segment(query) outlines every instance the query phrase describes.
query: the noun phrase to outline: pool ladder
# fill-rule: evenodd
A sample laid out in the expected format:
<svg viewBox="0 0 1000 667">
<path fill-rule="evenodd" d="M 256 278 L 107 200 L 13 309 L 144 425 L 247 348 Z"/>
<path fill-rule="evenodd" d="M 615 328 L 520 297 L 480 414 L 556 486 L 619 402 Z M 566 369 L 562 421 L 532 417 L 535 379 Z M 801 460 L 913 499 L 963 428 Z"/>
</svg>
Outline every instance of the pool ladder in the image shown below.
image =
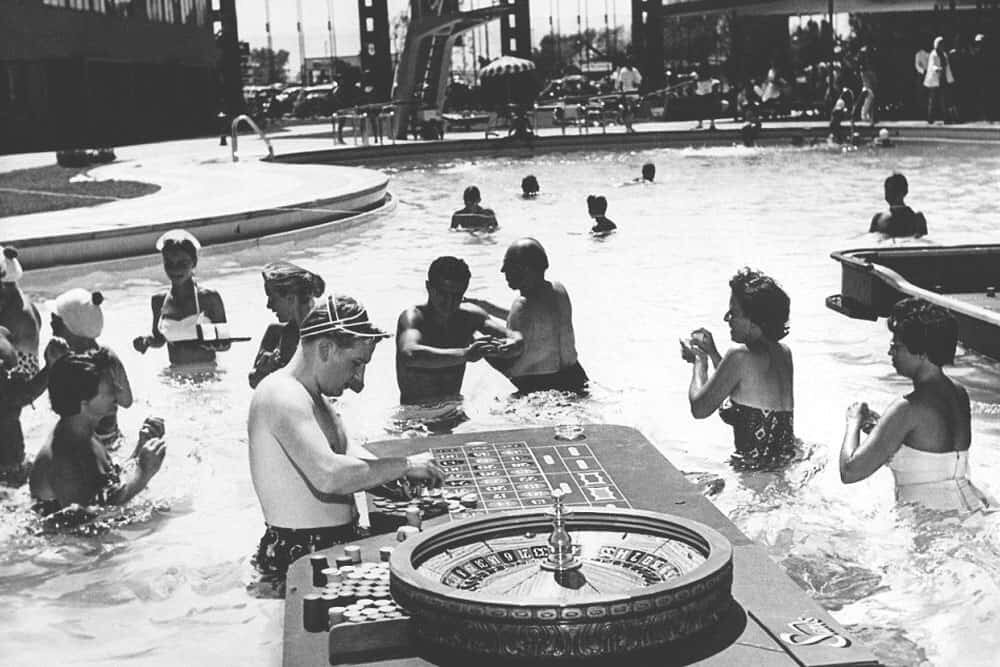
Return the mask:
<svg viewBox="0 0 1000 667">
<path fill-rule="evenodd" d="M 273 147 L 269 139 L 249 115 L 242 114 L 233 119 L 231 126 L 231 154 L 233 162 L 238 162 L 238 127 L 241 121 L 245 121 L 259 136 L 266 144 L 268 151 L 268 156 L 264 159 L 269 160 L 274 158 L 274 152 Z"/>
</svg>

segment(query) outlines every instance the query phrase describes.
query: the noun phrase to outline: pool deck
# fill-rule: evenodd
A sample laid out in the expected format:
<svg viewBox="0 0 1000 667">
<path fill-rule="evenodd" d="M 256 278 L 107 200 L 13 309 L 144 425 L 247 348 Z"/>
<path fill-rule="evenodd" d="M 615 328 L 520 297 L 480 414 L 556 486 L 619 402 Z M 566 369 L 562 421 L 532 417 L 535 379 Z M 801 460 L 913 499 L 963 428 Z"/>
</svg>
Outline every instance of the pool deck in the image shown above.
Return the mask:
<svg viewBox="0 0 1000 667">
<path fill-rule="evenodd" d="M 116 147 L 117 161 L 88 171 L 94 179 L 136 180 L 161 186 L 155 194 L 86 207 L 0 218 L 0 244 L 18 246 L 25 269 L 81 263 L 152 254 L 154 238 L 170 227 L 193 229 L 206 246 L 264 242 L 270 237 L 314 233 L 361 222 L 392 208 L 387 177 L 378 171 L 349 166 L 428 155 L 565 150 L 620 147 L 641 148 L 699 145 L 728 145 L 739 141 L 739 124 L 731 121 L 717 123 L 717 131 L 693 130 L 693 121 L 638 122 L 634 133 L 626 133 L 622 126 L 583 129 L 576 127 L 540 129 L 532 147 L 502 136 L 486 139 L 484 126 L 474 130 L 449 132 L 442 141 L 402 140 L 365 144 L 345 132 L 346 144 L 336 144 L 329 122 L 294 126 L 269 134 L 277 159 L 266 162 L 267 145 L 255 135 L 239 136 L 239 162 L 232 162 L 229 146 L 220 146 L 218 137 L 211 137 Z M 930 126 L 921 122 L 888 122 L 882 125 L 901 141 L 965 141 L 979 143 L 1000 143 L 1000 123 L 974 123 Z M 766 123 L 759 142 L 787 144 L 793 136 L 822 137 L 826 132 L 823 121 Z M 0 172 L 50 165 L 55 161 L 52 152 L 0 156 Z"/>
</svg>

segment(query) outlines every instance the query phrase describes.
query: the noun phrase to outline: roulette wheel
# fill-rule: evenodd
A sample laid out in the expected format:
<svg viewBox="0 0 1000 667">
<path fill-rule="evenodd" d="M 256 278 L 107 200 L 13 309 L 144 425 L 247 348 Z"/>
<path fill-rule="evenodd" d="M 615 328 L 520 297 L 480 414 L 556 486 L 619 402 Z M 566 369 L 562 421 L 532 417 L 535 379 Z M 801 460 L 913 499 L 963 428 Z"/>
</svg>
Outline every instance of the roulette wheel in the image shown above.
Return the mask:
<svg viewBox="0 0 1000 667">
<path fill-rule="evenodd" d="M 503 658 L 571 660 L 609 656 L 668 645 L 714 626 L 732 606 L 732 546 L 717 531 L 697 522 L 660 513 L 619 508 L 565 508 L 560 490 L 555 490 L 553 508 L 547 511 L 523 510 L 458 521 L 428 531 L 397 546 L 390 559 L 390 589 L 394 600 L 412 616 L 416 636 L 432 645 L 461 653 Z"/>
</svg>

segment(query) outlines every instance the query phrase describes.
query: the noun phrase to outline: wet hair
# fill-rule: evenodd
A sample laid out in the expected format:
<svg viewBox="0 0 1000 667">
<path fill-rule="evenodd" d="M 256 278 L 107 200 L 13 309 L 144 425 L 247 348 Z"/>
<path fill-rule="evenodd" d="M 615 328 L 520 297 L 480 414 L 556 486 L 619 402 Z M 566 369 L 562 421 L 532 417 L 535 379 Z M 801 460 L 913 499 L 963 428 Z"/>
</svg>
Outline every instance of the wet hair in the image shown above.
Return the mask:
<svg viewBox="0 0 1000 667">
<path fill-rule="evenodd" d="M 655 177 L 656 168 L 653 163 L 647 163 L 642 166 L 641 172 L 643 180 L 653 181 Z"/>
<path fill-rule="evenodd" d="M 477 203 L 481 201 L 481 195 L 480 191 L 478 187 L 473 185 L 466 188 L 463 193 L 463 202 L 473 202 Z"/>
<path fill-rule="evenodd" d="M 608 205 L 606 197 L 590 195 L 587 199 L 588 213 L 593 216 L 596 215 L 606 215 Z"/>
<path fill-rule="evenodd" d="M 275 293 L 296 295 L 300 301 L 305 302 L 310 298 L 321 296 L 325 290 L 325 282 L 320 276 L 292 263 L 285 261 L 278 261 L 267 264 L 263 269 L 262 274 L 266 287 L 270 287 Z"/>
<path fill-rule="evenodd" d="M 890 176 L 885 179 L 884 186 L 886 191 L 895 193 L 904 196 L 908 194 L 908 184 L 907 180 L 903 174 L 898 172 L 893 172 Z"/>
<path fill-rule="evenodd" d="M 915 297 L 910 297 L 898 301 L 894 306 L 887 322 L 889 330 L 894 333 L 897 339 L 913 354 L 924 354 L 933 363 L 938 366 L 953 363 L 958 337 L 958 326 L 955 317 L 945 309 Z"/>
<path fill-rule="evenodd" d="M 788 323 L 790 308 L 790 299 L 783 289 L 770 277 L 759 271 L 744 267 L 735 274 L 729 283 L 733 294 L 748 318 L 762 330 L 764 336 L 773 341 L 779 341 L 789 333 Z"/>
<path fill-rule="evenodd" d="M 49 374 L 48 389 L 52 409 L 61 417 L 73 416 L 80 412 L 80 403 L 93 398 L 97 395 L 101 379 L 106 376 L 110 367 L 110 359 L 106 350 L 100 349 L 79 353 L 69 353 L 55 362 Z"/>
<path fill-rule="evenodd" d="M 427 277 L 428 282 L 437 286 L 443 280 L 449 280 L 467 284 L 471 278 L 471 273 L 467 264 L 464 260 L 451 256 L 441 256 L 434 260 L 431 264 L 428 270 Z"/>
<path fill-rule="evenodd" d="M 537 178 L 533 175 L 529 175 L 522 178 L 521 185 L 522 192 L 526 195 L 533 195 L 538 193 L 540 188 Z"/>
</svg>

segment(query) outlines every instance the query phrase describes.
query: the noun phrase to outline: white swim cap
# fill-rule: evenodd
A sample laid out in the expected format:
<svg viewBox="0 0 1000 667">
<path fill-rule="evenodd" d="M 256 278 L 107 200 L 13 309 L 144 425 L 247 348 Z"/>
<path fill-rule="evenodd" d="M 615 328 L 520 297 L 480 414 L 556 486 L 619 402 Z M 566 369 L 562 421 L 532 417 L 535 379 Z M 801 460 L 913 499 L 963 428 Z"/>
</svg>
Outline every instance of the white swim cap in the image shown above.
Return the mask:
<svg viewBox="0 0 1000 667">
<path fill-rule="evenodd" d="M 4 247 L 0 246 L 0 282 L 7 283 L 17 283 L 23 276 L 23 270 L 18 258 L 18 251 L 12 247 Z"/>
<path fill-rule="evenodd" d="M 90 292 L 81 288 L 74 288 L 60 295 L 55 301 L 54 313 L 59 316 L 71 333 L 84 338 L 96 339 L 101 333 L 103 328 L 103 315 L 100 305 L 103 301 L 103 297 L 100 292 Z"/>
<path fill-rule="evenodd" d="M 888 140 L 890 136 L 888 129 L 884 128 L 883 128 L 879 130 L 879 134 L 878 135 L 880 140 Z"/>
</svg>

